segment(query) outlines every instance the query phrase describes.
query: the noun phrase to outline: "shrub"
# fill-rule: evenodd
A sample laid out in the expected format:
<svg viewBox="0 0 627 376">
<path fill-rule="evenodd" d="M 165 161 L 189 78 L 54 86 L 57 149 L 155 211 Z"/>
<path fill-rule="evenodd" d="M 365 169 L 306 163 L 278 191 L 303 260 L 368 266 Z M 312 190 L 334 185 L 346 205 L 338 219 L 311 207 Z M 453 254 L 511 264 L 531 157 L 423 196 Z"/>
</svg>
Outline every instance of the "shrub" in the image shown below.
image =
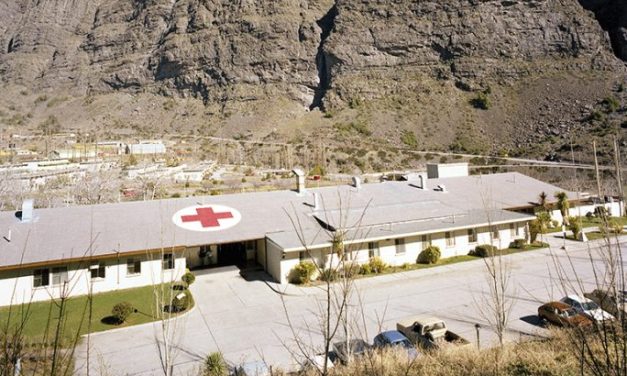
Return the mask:
<svg viewBox="0 0 627 376">
<path fill-rule="evenodd" d="M 570 217 L 568 220 L 569 225 L 568 226 L 569 230 L 573 232 L 574 239 L 578 239 L 580 234 L 582 230 L 582 226 L 580 218 L 576 217 Z"/>
<path fill-rule="evenodd" d="M 623 232 L 623 225 L 616 219 L 613 218 L 608 221 L 608 225 L 611 231 L 616 234 L 619 234 Z"/>
<path fill-rule="evenodd" d="M 188 286 L 194 283 L 195 281 L 195 275 L 192 273 L 188 271 L 181 277 L 182 281 L 186 283 Z"/>
<path fill-rule="evenodd" d="M 409 130 L 403 130 L 401 133 L 400 139 L 402 143 L 411 148 L 415 148 L 418 146 L 418 142 L 415 133 Z"/>
<path fill-rule="evenodd" d="M 440 249 L 436 246 L 430 246 L 424 250 L 419 254 L 417 262 L 419 263 L 426 264 L 434 264 L 438 262 L 441 256 L 441 254 Z"/>
<path fill-rule="evenodd" d="M 367 275 L 372 274 L 372 267 L 371 269 L 369 262 L 368 264 L 364 264 L 360 266 L 359 274 L 363 275 Z"/>
<path fill-rule="evenodd" d="M 173 299 L 170 307 L 172 312 L 180 312 L 184 311 L 188 309 L 191 303 L 191 294 L 186 290 L 176 295 Z"/>
<path fill-rule="evenodd" d="M 352 263 L 348 264 L 343 268 L 341 272 L 343 276 L 347 278 L 351 278 L 358 274 L 360 274 L 361 270 L 361 266 L 356 263 Z"/>
<path fill-rule="evenodd" d="M 312 279 L 316 270 L 316 265 L 309 261 L 303 261 L 294 267 L 291 272 L 288 279 L 289 279 L 290 283 L 297 284 L 305 284 L 309 283 Z"/>
<path fill-rule="evenodd" d="M 337 270 L 333 269 L 327 269 L 322 271 L 320 276 L 320 280 L 328 282 L 332 282 L 337 280 L 339 276 Z"/>
<path fill-rule="evenodd" d="M 541 222 L 537 219 L 534 219 L 536 220 L 532 220 L 529 224 L 530 240 L 531 243 L 535 243 L 539 234 L 543 233 L 542 226 Z"/>
<path fill-rule="evenodd" d="M 515 239 L 514 241 L 510 243 L 510 248 L 515 249 L 524 249 L 524 248 L 526 244 L 526 240 L 524 239 Z"/>
<path fill-rule="evenodd" d="M 491 256 L 495 254 L 497 250 L 498 249 L 494 246 L 488 244 L 484 244 L 482 245 L 477 245 L 474 250 L 469 253 L 472 256 L 480 257 L 483 258 Z"/>
<path fill-rule="evenodd" d="M 120 324 L 124 323 L 134 311 L 132 304 L 128 302 L 122 302 L 116 304 L 111 311 L 112 315 L 116 320 Z"/>
<path fill-rule="evenodd" d="M 204 364 L 204 376 L 224 376 L 228 375 L 228 366 L 224 358 L 220 352 L 214 352 L 207 355 Z"/>
<path fill-rule="evenodd" d="M 387 267 L 387 266 L 384 262 L 380 257 L 371 257 L 368 264 L 370 268 L 373 273 L 378 274 L 382 273 Z"/>
<path fill-rule="evenodd" d="M 484 110 L 488 110 L 490 107 L 490 101 L 486 93 L 479 93 L 475 98 L 471 99 L 470 104 L 475 108 Z"/>
</svg>

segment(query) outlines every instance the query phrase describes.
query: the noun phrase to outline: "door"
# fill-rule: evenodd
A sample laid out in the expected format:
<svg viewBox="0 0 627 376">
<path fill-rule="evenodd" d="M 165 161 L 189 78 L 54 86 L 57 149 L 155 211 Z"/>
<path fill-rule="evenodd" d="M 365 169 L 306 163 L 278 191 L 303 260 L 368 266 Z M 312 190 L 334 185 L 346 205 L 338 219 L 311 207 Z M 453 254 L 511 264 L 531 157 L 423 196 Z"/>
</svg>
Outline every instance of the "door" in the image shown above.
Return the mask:
<svg viewBox="0 0 627 376">
<path fill-rule="evenodd" d="M 244 266 L 246 263 L 246 252 L 244 243 L 233 243 L 229 244 L 223 244 L 219 246 L 218 253 L 218 266 L 227 266 L 231 265 Z"/>
</svg>

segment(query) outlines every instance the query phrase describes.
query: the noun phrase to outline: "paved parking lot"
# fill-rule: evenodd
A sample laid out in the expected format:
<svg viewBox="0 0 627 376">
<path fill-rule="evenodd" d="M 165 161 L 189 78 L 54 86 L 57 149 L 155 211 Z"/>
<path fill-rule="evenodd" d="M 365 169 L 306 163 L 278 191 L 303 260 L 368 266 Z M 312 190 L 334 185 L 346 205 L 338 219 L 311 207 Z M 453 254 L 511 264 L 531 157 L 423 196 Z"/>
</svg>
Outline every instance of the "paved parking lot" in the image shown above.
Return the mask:
<svg viewBox="0 0 627 376">
<path fill-rule="evenodd" d="M 316 327 L 317 301 L 323 296 L 318 288 L 283 287 L 263 280 L 266 276 L 262 272 L 254 274 L 247 281 L 234 269 L 197 276 L 196 282 L 191 288 L 196 301 L 196 308 L 185 316 L 170 323 L 169 331 L 176 334 L 168 336 L 175 365 L 175 374 L 191 374 L 209 352 L 221 351 L 230 362 L 236 363 L 263 358 L 270 363 L 288 367 L 294 363 L 282 341 L 289 345 L 294 336 L 288 325 L 279 291 L 285 293 L 284 299 L 292 321 L 303 336 L 310 336 L 315 342 L 318 335 L 306 326 Z M 393 329 L 398 318 L 424 313 L 436 315 L 446 320 L 450 328 L 474 342 L 476 336 L 474 326 L 477 322 L 484 327 L 480 330 L 482 347 L 494 344 L 495 338 L 480 315 L 478 307 L 486 292 L 487 281 L 483 260 L 479 260 L 443 267 L 394 274 L 358 280 L 355 285 L 360 299 L 355 298 L 352 311 L 356 314 L 363 306 L 364 320 L 351 329 L 354 336 L 360 336 L 371 342 L 381 325 L 385 329 Z M 514 340 L 528 336 L 546 335 L 545 329 L 537 325 L 535 314 L 540 303 L 550 299 L 559 299 L 565 294 L 555 277 L 554 259 L 566 261 L 561 239 L 550 238 L 551 250 L 534 251 L 507 256 L 511 277 L 510 291 L 513 304 L 507 338 Z M 156 343 L 163 341 L 161 324 L 156 323 L 93 335 L 89 340 L 91 374 L 140 375 L 162 374 L 159 353 Z M 578 275 L 585 284 L 591 285 L 594 281 L 586 244 L 568 242 L 567 249 Z M 76 354 L 76 366 L 78 374 L 86 374 L 87 341 L 83 341 Z"/>
</svg>

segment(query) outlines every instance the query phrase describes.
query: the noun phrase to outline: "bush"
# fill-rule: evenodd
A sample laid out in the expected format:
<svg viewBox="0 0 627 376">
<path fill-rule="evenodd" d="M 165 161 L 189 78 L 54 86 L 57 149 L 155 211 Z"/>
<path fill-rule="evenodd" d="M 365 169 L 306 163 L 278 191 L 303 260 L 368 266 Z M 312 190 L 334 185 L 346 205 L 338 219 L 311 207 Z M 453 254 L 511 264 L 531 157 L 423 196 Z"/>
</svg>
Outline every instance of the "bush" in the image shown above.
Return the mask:
<svg viewBox="0 0 627 376">
<path fill-rule="evenodd" d="M 337 280 L 339 276 L 339 273 L 334 269 L 327 269 L 322 271 L 320 276 L 320 280 L 328 282 L 332 282 Z"/>
<path fill-rule="evenodd" d="M 488 110 L 490 107 L 490 101 L 486 93 L 479 93 L 475 98 L 471 99 L 470 104 L 475 108 L 484 110 Z"/>
<path fill-rule="evenodd" d="M 369 263 L 368 263 L 373 273 L 378 274 L 382 273 L 388 267 L 383 260 L 379 257 L 374 257 L 370 258 Z"/>
<path fill-rule="evenodd" d="M 360 266 L 359 274 L 363 275 L 367 275 L 372 274 L 372 267 L 371 269 L 369 262 L 368 264 L 364 264 Z"/>
<path fill-rule="evenodd" d="M 474 250 L 469 253 L 469 255 L 483 258 L 491 256 L 495 254 L 497 250 L 498 249 L 494 246 L 488 244 L 485 244 L 481 245 L 477 245 Z"/>
<path fill-rule="evenodd" d="M 599 206 L 594 209 L 594 215 L 601 218 L 607 217 L 608 213 L 607 208 L 603 206 Z"/>
<path fill-rule="evenodd" d="M 303 261 L 294 267 L 290 273 L 289 278 L 289 282 L 295 284 L 306 284 L 310 282 L 313 278 L 314 274 L 316 271 L 316 266 L 313 262 L 307 261 Z"/>
<path fill-rule="evenodd" d="M 218 352 L 208 354 L 206 358 L 204 364 L 204 376 L 224 376 L 228 375 L 228 366 L 222 354 Z"/>
<path fill-rule="evenodd" d="M 436 246 L 430 246 L 424 250 L 419 254 L 417 262 L 423 264 L 434 264 L 438 262 L 441 256 L 441 254 L 440 249 Z"/>
<path fill-rule="evenodd" d="M 619 234 L 623 232 L 623 225 L 616 219 L 613 218 L 608 221 L 608 225 L 611 231 L 616 234 Z"/>
<path fill-rule="evenodd" d="M 535 243 L 539 234 L 543 233 L 542 225 L 540 221 L 537 219 L 530 221 L 529 225 L 530 239 L 531 243 Z"/>
<path fill-rule="evenodd" d="M 112 315 L 116 320 L 120 324 L 124 323 L 128 318 L 134 311 L 132 304 L 128 302 L 122 302 L 115 305 L 111 311 Z"/>
<path fill-rule="evenodd" d="M 174 297 L 171 304 L 170 309 L 171 312 L 181 312 L 187 310 L 191 304 L 191 295 L 189 291 L 185 290 Z"/>
<path fill-rule="evenodd" d="M 187 287 L 195 282 L 195 275 L 192 273 L 188 271 L 181 277 L 182 281 L 186 283 Z"/>
<path fill-rule="evenodd" d="M 509 247 L 513 249 L 524 249 L 524 248 L 526 244 L 526 240 L 524 239 L 516 239 L 512 242 L 511 242 Z"/>
<path fill-rule="evenodd" d="M 416 136 L 414 132 L 409 130 L 402 130 L 400 138 L 401 142 L 407 146 L 411 148 L 417 148 L 418 144 L 418 142 Z"/>
<path fill-rule="evenodd" d="M 569 230 L 573 232 L 574 239 L 578 239 L 580 234 L 582 230 L 582 226 L 580 218 L 576 217 L 569 217 L 568 221 L 569 225 L 569 227 L 568 225 Z"/>
</svg>

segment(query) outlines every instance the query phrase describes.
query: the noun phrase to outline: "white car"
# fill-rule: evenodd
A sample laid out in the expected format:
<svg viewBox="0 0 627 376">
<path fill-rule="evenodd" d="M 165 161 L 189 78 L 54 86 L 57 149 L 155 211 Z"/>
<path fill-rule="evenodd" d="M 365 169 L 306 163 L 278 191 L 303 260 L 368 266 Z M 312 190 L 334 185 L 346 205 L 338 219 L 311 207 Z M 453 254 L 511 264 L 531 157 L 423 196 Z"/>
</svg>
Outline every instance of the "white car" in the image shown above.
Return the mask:
<svg viewBox="0 0 627 376">
<path fill-rule="evenodd" d="M 587 316 L 595 322 L 609 321 L 613 321 L 615 319 L 613 315 L 601 309 L 596 303 L 591 300 L 587 298 L 576 295 L 569 295 L 561 299 L 561 302 L 571 306 L 576 312 L 583 314 Z"/>
</svg>

